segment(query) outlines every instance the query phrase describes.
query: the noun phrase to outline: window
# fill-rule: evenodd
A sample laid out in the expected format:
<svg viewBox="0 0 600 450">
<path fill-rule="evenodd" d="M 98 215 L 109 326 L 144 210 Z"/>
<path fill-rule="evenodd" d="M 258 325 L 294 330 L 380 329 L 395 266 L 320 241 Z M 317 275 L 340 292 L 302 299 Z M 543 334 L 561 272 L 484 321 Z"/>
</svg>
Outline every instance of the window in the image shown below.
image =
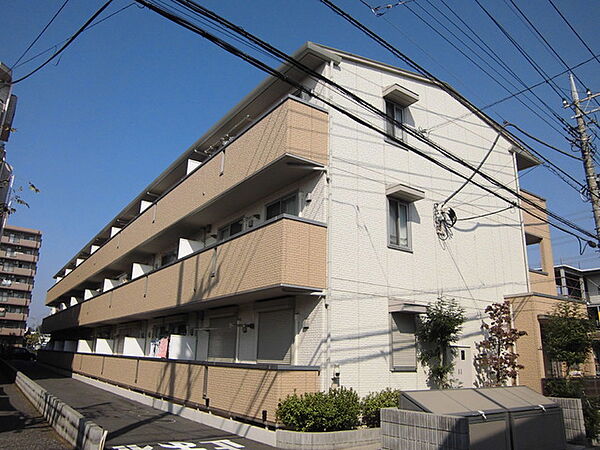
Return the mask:
<svg viewBox="0 0 600 450">
<path fill-rule="evenodd" d="M 237 321 L 236 316 L 231 316 L 210 318 L 209 322 L 208 359 L 212 361 L 231 362 L 235 361 L 237 329 Z"/>
<path fill-rule="evenodd" d="M 388 118 L 386 122 L 386 132 L 399 140 L 403 140 L 403 133 L 402 128 L 399 127 L 393 122 L 394 120 L 400 123 L 404 123 L 404 107 L 390 101 L 386 100 L 385 104 L 386 106 L 386 114 Z"/>
<path fill-rule="evenodd" d="M 393 371 L 416 371 L 416 339 L 415 335 L 416 327 L 416 314 L 395 312 L 391 314 L 391 366 Z"/>
<path fill-rule="evenodd" d="M 389 246 L 402 249 L 410 249 L 410 241 L 409 218 L 408 204 L 402 202 L 396 199 L 388 198 L 388 242 Z"/>
<path fill-rule="evenodd" d="M 293 310 L 288 309 L 274 311 L 260 312 L 258 316 L 258 340 L 257 361 L 268 363 L 291 364 L 291 352 L 294 336 L 293 318 L 294 320 Z"/>
<path fill-rule="evenodd" d="M 298 194 L 294 192 L 294 194 L 283 197 L 270 204 L 266 208 L 266 221 L 272 218 L 283 214 L 287 214 L 295 216 L 299 216 L 299 209 Z"/>
<path fill-rule="evenodd" d="M 241 218 L 225 226 L 218 230 L 218 241 L 222 241 L 228 238 L 238 234 L 243 231 L 243 222 L 245 221 Z"/>
</svg>

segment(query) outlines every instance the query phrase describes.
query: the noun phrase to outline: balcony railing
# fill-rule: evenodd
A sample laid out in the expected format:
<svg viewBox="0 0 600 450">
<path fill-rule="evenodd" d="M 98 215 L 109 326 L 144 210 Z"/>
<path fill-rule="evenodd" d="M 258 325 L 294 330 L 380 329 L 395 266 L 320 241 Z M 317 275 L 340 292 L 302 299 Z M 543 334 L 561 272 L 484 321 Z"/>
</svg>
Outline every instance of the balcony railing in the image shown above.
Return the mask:
<svg viewBox="0 0 600 450">
<path fill-rule="evenodd" d="M 1 297 L 0 300 L 0 308 L 4 306 L 5 305 L 12 305 L 25 306 L 29 305 L 31 299 L 19 297 Z"/>
<path fill-rule="evenodd" d="M 0 312 L 0 319 L 3 320 L 19 321 L 23 321 L 27 320 L 27 314 L 23 313 L 9 312 L 3 312 L 5 313 Z M 2 309 L 2 304 L 0 304 L 0 309 Z"/>
<path fill-rule="evenodd" d="M 42 245 L 40 241 L 24 239 L 16 238 L 11 238 L 8 236 L 3 236 L 0 238 L 0 242 L 5 244 L 23 246 L 21 247 L 38 248 Z"/>
<path fill-rule="evenodd" d="M 202 308 L 202 303 L 214 300 L 227 301 L 234 305 L 242 296 L 259 296 L 261 291 L 276 290 L 291 288 L 302 291 L 321 290 L 326 287 L 326 229 L 323 225 L 297 218 L 285 216 L 264 224 L 244 233 L 190 255 L 176 262 L 116 287 L 90 299 L 45 318 L 42 327 L 44 333 L 116 320 L 125 321 L 129 317 L 144 315 L 148 317 L 165 310 L 175 310 L 184 306 Z"/>
<path fill-rule="evenodd" d="M 259 120 L 224 148 L 164 194 L 105 243 L 48 290 L 46 303 L 50 304 L 78 289 L 88 280 L 93 277 L 101 278 L 101 273 L 137 250 L 143 250 L 143 247 L 166 231 L 177 227 L 195 214 L 197 223 L 213 223 L 214 216 L 225 217 L 236 212 L 241 204 L 250 204 L 308 174 L 301 164 L 327 164 L 328 121 L 326 113 L 317 108 L 288 98 Z"/>
<path fill-rule="evenodd" d="M 21 261 L 30 262 L 37 262 L 38 260 L 38 256 L 36 255 L 21 253 L 11 253 L 1 250 L 0 251 L 0 258 L 7 258 Z"/>
<path fill-rule="evenodd" d="M 154 358 L 91 354 L 43 350 L 38 352 L 38 361 L 69 371 L 81 374 L 154 396 L 167 399 L 190 406 L 222 414 L 228 417 L 238 417 L 269 424 L 275 423 L 275 413 L 279 401 L 292 393 L 316 392 L 319 388 L 319 368 L 263 364 L 240 364 L 158 359 Z"/>
<path fill-rule="evenodd" d="M 25 328 L 18 328 L 0 327 L 0 336 L 15 336 L 19 337 L 23 336 L 25 332 Z"/>
</svg>

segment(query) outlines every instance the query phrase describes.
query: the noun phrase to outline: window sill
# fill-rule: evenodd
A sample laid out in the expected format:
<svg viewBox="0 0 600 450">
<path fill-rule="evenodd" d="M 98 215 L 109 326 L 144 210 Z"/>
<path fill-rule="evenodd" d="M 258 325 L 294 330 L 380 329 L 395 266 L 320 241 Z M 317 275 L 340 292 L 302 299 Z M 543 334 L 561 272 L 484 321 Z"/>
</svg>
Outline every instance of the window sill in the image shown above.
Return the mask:
<svg viewBox="0 0 600 450">
<path fill-rule="evenodd" d="M 393 367 L 391 370 L 391 372 L 412 372 L 416 373 L 418 371 L 417 370 L 416 366 L 402 366 L 400 367 Z"/>
<path fill-rule="evenodd" d="M 402 145 L 386 137 L 385 139 L 384 137 L 384 142 L 388 144 L 408 151 L 408 149 Z M 404 142 L 403 138 L 402 140 L 401 138 L 400 141 Z"/>
<path fill-rule="evenodd" d="M 391 244 L 389 244 L 386 246 L 390 249 L 396 250 L 412 254 L 413 252 L 412 248 L 399 246 Z"/>
</svg>

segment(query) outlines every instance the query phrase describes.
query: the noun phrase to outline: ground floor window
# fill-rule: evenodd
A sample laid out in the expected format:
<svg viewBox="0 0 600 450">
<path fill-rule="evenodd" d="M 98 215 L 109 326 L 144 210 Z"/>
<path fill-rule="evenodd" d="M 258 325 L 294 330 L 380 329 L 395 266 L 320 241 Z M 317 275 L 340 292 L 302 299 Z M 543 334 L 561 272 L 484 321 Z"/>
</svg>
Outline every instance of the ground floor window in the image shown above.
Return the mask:
<svg viewBox="0 0 600 450">
<path fill-rule="evenodd" d="M 258 315 L 258 338 L 257 361 L 268 363 L 291 364 L 292 360 L 292 348 L 294 337 L 294 325 L 293 327 L 294 316 L 292 308 L 283 310 L 260 312 Z"/>
<path fill-rule="evenodd" d="M 208 355 L 208 359 L 212 361 L 227 362 L 232 362 L 235 360 L 237 331 L 237 319 L 235 315 L 229 316 L 210 318 L 209 322 Z"/>
<path fill-rule="evenodd" d="M 395 371 L 416 371 L 416 338 L 415 334 L 416 330 L 416 315 L 409 313 L 394 312 L 390 314 L 391 328 L 391 368 Z"/>
</svg>

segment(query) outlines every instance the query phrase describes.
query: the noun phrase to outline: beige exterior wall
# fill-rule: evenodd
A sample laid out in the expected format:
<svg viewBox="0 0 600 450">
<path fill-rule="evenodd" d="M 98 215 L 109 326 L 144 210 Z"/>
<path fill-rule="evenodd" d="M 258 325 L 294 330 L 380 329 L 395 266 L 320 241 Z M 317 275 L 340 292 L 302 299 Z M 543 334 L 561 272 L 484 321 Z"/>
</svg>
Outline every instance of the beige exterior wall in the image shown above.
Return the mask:
<svg viewBox="0 0 600 450">
<path fill-rule="evenodd" d="M 5 258 L 10 259 L 27 262 L 37 262 L 38 260 L 38 255 L 20 254 L 9 255 L 4 251 L 0 251 L 0 258 Z"/>
<path fill-rule="evenodd" d="M 247 365 L 239 366 L 211 364 L 197 364 L 156 359 L 145 359 L 49 351 L 41 351 L 38 360 L 51 365 L 161 397 L 166 397 L 179 402 L 185 402 L 201 406 L 208 404 L 211 409 L 228 416 L 249 418 L 259 421 L 263 420 L 263 410 L 267 415 L 267 421 L 273 423 L 278 402 L 291 393 L 316 392 L 319 387 L 319 372 L 315 370 L 294 370 L 282 368 L 268 369 L 259 365 L 254 367 Z"/>
<path fill-rule="evenodd" d="M 523 216 L 525 233 L 539 240 L 540 258 L 542 271 L 529 270 L 530 284 L 530 291 L 537 292 L 549 295 L 556 295 L 556 287 L 554 275 L 554 265 L 550 229 L 549 224 L 540 219 L 547 220 L 547 215 L 526 202 L 521 202 L 525 209 Z M 543 208 L 547 207 L 545 199 L 523 190 L 520 192 L 528 199 Z M 537 217 L 534 217 L 532 213 Z"/>
<path fill-rule="evenodd" d="M 247 179 L 285 154 L 290 154 L 323 164 L 327 162 L 328 128 L 327 114 L 321 111 L 294 100 L 287 100 L 226 147 L 222 173 L 221 170 L 221 155 L 217 154 L 152 206 L 148 208 L 131 223 L 56 284 L 48 291 L 46 303 L 51 303 L 83 283 L 90 277 L 99 273 L 117 259 L 134 250 L 142 244 L 187 216 L 201 209 L 224 192 Z"/>
<path fill-rule="evenodd" d="M 25 239 L 11 239 L 5 235 L 0 238 L 0 242 L 4 244 L 17 245 L 24 247 L 36 248 L 40 248 L 42 242 Z M 7 232 L 11 232 L 8 229 Z"/>
<path fill-rule="evenodd" d="M 44 320 L 43 329 L 47 332 L 79 326 L 86 326 L 116 319 L 127 320 L 127 316 L 179 307 L 194 302 L 200 302 L 281 285 L 288 285 L 322 289 L 326 288 L 326 227 L 288 218 L 260 227 L 211 249 L 205 251 L 127 283 L 82 303 L 48 317 Z"/>
<path fill-rule="evenodd" d="M 25 329 L 19 328 L 8 328 L 0 327 L 0 336 L 10 336 L 21 337 L 25 334 Z"/>
<path fill-rule="evenodd" d="M 19 313 L 7 312 L 4 316 L 0 316 L 0 319 L 6 320 L 19 321 L 25 321 L 27 318 L 27 314 L 23 313 Z M 1 306 L 0 306 L 1 309 L 3 307 Z"/>
<path fill-rule="evenodd" d="M 517 343 L 518 362 L 525 367 L 519 370 L 518 383 L 529 387 L 542 393 L 542 378 L 550 377 L 549 361 L 544 356 L 541 331 L 539 318 L 550 314 L 557 303 L 563 300 L 556 297 L 552 298 L 534 294 L 520 296 L 508 297 L 512 305 L 514 322 L 514 327 L 522 331 L 526 331 L 527 335 L 521 337 Z M 595 375 L 594 360 L 590 359 L 584 366 L 583 370 L 585 375 Z M 580 304 L 581 310 L 585 312 L 586 304 Z"/>
<path fill-rule="evenodd" d="M 30 299 L 24 298 L 13 297 L 9 297 L 4 301 L 0 301 L 0 306 L 1 308 L 4 304 L 5 305 L 28 306 L 30 303 Z"/>
</svg>

